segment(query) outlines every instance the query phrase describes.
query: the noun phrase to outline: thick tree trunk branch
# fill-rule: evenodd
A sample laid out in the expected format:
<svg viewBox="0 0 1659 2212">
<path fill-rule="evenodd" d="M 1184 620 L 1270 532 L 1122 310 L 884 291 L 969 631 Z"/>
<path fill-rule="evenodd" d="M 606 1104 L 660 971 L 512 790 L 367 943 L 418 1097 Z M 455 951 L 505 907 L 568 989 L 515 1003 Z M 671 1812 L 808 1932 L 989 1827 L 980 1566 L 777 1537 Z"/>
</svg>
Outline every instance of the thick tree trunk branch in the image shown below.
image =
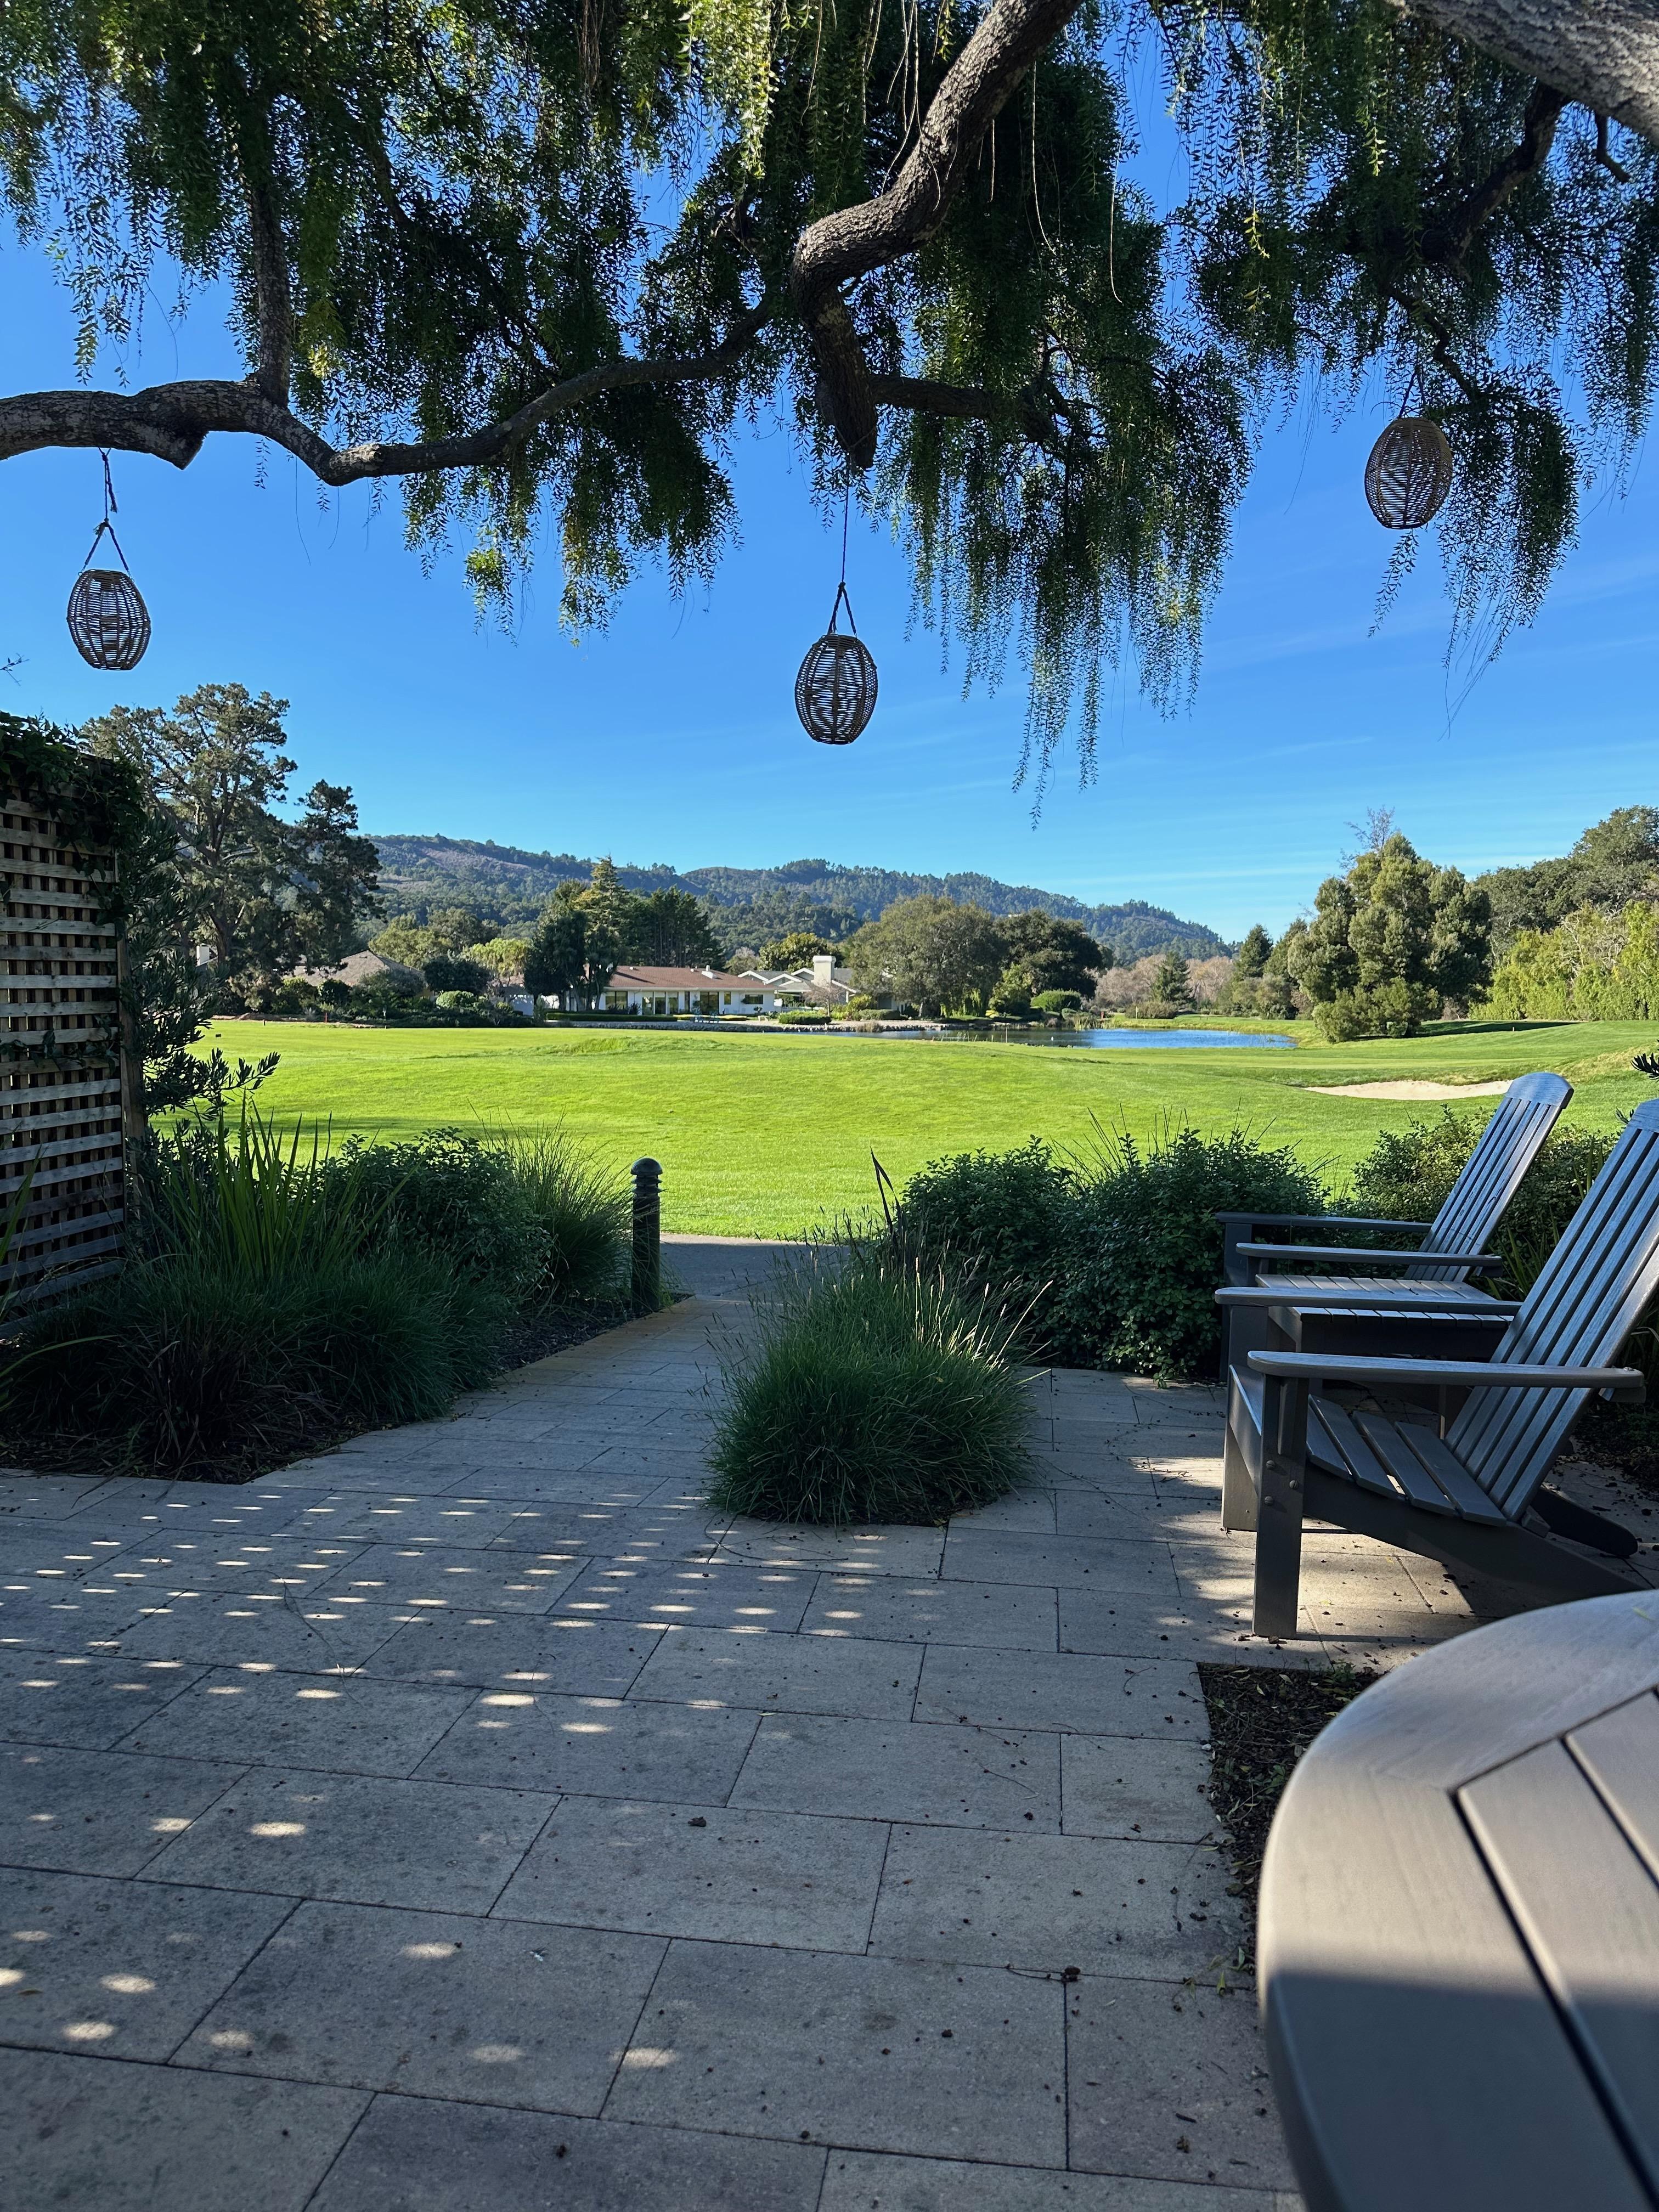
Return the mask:
<svg viewBox="0 0 1659 2212">
<path fill-rule="evenodd" d="M 1526 108 L 1522 137 L 1516 149 L 1443 220 L 1426 232 L 1422 244 L 1425 259 L 1443 264 L 1457 262 L 1480 228 L 1548 158 L 1560 115 L 1570 103 L 1567 94 L 1546 83 L 1536 86 Z"/>
<path fill-rule="evenodd" d="M 257 365 L 253 380 L 265 399 L 286 410 L 291 395 L 293 331 L 292 300 L 287 250 L 274 193 L 267 179 L 249 180 L 247 201 L 257 308 Z"/>
<path fill-rule="evenodd" d="M 1447 30 L 1466 38 L 1510 66 L 1560 89 L 1566 98 L 1613 118 L 1659 144 L 1659 6 L 1655 0 L 1396 0 Z"/>
<path fill-rule="evenodd" d="M 1058 406 L 1039 386 L 1008 393 L 957 386 L 927 379 L 872 374 L 868 380 L 872 400 L 880 404 L 955 419 L 1016 422 L 1024 438 L 1055 451 L 1065 436 Z"/>
<path fill-rule="evenodd" d="M 792 289 L 812 342 L 818 375 L 818 404 L 854 466 L 866 469 L 874 459 L 877 427 L 876 398 L 866 363 L 840 293 L 842 286 L 927 242 L 940 226 L 985 132 L 1036 58 L 1075 14 L 1080 0 L 997 0 L 945 76 L 923 117 L 917 142 L 890 189 L 878 198 L 823 217 L 801 234 L 790 267 Z"/>
<path fill-rule="evenodd" d="M 422 443 L 367 442 L 339 449 L 260 389 L 257 381 L 184 380 L 127 394 L 71 390 L 20 395 L 0 400 L 0 460 L 43 447 L 99 447 L 145 453 L 187 467 L 211 431 L 237 432 L 263 436 L 295 454 L 322 483 L 338 487 L 367 478 L 487 466 L 544 422 L 603 392 L 641 386 L 706 380 L 740 361 L 769 317 L 764 305 L 741 316 L 723 343 L 701 355 L 605 362 L 550 387 L 509 416 L 480 430 Z"/>
</svg>

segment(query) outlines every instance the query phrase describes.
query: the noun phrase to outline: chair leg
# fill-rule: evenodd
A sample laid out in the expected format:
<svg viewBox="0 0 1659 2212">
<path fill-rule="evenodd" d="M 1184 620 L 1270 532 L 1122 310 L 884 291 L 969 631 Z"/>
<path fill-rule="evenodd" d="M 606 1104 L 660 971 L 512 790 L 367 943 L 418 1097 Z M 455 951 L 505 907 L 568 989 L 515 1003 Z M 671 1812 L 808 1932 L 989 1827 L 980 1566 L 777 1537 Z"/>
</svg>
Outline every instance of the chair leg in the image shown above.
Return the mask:
<svg viewBox="0 0 1659 2212">
<path fill-rule="evenodd" d="M 1230 1307 L 1222 1309 L 1222 1354 L 1220 1381 L 1226 1387 L 1231 1370 L 1243 1368 L 1250 1351 L 1268 1349 L 1274 1341 L 1268 1311 L 1264 1308 Z"/>
<path fill-rule="evenodd" d="M 1255 1552 L 1253 1628 L 1257 1636 L 1281 1641 L 1295 1637 L 1298 1625 L 1300 1546 L 1305 1490 L 1307 1384 L 1268 1379 L 1262 1439 L 1262 1474 Z"/>
<path fill-rule="evenodd" d="M 1256 1487 L 1246 1457 L 1237 1440 L 1231 1422 L 1226 1430 L 1224 1450 L 1224 1480 L 1221 1516 L 1221 1528 L 1226 1531 L 1249 1532 L 1258 1528 L 1259 1506 Z"/>
</svg>

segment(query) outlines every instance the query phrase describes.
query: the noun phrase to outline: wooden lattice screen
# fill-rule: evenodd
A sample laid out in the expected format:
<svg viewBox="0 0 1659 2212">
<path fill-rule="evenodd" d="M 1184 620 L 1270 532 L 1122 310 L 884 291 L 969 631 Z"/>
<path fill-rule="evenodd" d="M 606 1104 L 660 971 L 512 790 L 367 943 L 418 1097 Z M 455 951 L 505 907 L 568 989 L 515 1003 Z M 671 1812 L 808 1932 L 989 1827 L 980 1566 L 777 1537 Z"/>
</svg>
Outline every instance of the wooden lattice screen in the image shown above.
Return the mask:
<svg viewBox="0 0 1659 2212">
<path fill-rule="evenodd" d="M 21 1299 L 111 1271 L 118 1263 L 125 1218 L 125 1133 L 138 1097 L 135 1069 L 126 1056 L 118 981 L 122 951 L 116 922 L 107 911 L 116 868 L 111 853 L 88 848 L 70 823 L 51 816 L 41 801 L 13 797 L 0 802 L 0 876 L 5 893 L 5 972 L 0 1015 L 0 1219 L 17 1218 L 6 1257 L 0 1264 L 0 1290 Z"/>
</svg>

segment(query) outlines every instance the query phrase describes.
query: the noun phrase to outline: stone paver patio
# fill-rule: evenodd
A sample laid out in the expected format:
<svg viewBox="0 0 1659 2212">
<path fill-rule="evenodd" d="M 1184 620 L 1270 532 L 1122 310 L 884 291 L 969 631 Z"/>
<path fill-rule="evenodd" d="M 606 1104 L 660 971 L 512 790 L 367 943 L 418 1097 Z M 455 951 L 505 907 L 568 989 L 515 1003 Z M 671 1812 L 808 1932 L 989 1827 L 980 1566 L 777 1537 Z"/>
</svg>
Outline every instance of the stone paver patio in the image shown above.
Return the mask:
<svg viewBox="0 0 1659 2212">
<path fill-rule="evenodd" d="M 1218 1394 L 1058 1372 L 1034 1388 L 1034 1484 L 950 1528 L 793 1532 L 713 1518 L 698 1495 L 708 1385 L 764 1248 L 680 1245 L 690 1301 L 514 1376 L 444 1424 L 377 1435 L 243 1488 L 21 1476 L 0 1482 L 0 2067 L 13 2119 L 5 2202 L 127 2212 L 1282 2212 L 1294 2202 L 1212 1818 L 1199 1658 L 1389 1665 L 1474 1621 L 1470 1595 L 1428 1565 L 1340 1534 L 1309 1534 L 1301 1642 L 1282 1652 L 1246 1638 L 1249 1541 L 1218 1533 Z"/>
</svg>

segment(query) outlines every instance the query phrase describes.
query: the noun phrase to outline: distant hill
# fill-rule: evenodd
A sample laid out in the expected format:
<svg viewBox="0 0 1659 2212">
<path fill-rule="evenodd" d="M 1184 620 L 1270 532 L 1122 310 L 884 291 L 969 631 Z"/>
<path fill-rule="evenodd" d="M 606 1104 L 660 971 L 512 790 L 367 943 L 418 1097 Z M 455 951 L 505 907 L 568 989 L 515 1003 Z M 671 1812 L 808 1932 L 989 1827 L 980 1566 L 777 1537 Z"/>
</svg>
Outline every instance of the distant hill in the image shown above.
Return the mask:
<svg viewBox="0 0 1659 2212">
<path fill-rule="evenodd" d="M 678 888 L 692 892 L 708 903 L 728 952 L 799 928 L 840 939 L 901 898 L 927 892 L 976 904 L 1005 915 L 1036 908 L 1082 923 L 1125 963 L 1172 949 L 1195 959 L 1228 951 L 1232 948 L 1208 927 L 1139 901 L 1094 906 L 1032 886 L 1014 886 L 973 872 L 935 876 L 836 864 L 808 858 L 764 870 L 711 866 L 678 872 L 663 863 L 647 867 L 617 865 L 622 882 L 635 889 Z M 506 926 L 532 921 L 561 881 L 589 877 L 590 859 L 437 836 L 376 836 L 388 913 L 425 915 L 430 908 L 460 905 Z"/>
</svg>

